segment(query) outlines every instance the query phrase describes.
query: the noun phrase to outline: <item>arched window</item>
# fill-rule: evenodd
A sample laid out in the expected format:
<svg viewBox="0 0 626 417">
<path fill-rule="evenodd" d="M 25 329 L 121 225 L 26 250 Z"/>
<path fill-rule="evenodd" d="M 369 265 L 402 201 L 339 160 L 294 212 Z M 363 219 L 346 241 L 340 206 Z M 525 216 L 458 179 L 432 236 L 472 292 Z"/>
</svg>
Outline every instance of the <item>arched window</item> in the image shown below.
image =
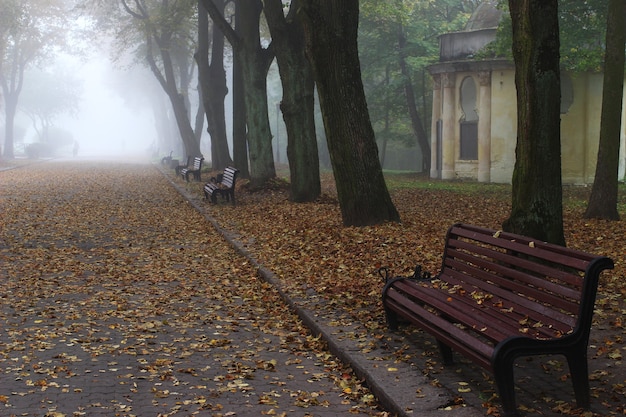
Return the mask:
<svg viewBox="0 0 626 417">
<path fill-rule="evenodd" d="M 459 156 L 461 160 L 478 160 L 478 115 L 476 110 L 477 106 L 477 102 L 476 85 L 472 76 L 464 78 L 460 87 L 460 96 L 461 108 L 463 112 L 463 117 L 460 123 L 460 154 Z"/>
</svg>

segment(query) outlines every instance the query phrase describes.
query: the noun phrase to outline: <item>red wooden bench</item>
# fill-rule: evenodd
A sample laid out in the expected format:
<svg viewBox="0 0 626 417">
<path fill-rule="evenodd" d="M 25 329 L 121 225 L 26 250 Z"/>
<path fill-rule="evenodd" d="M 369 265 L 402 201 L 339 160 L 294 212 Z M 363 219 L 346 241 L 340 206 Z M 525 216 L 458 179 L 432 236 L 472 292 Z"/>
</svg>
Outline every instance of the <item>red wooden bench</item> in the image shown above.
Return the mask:
<svg viewBox="0 0 626 417">
<path fill-rule="evenodd" d="M 517 416 L 514 389 L 514 362 L 518 357 L 547 354 L 559 354 L 567 357 L 578 407 L 588 408 L 590 403 L 587 355 L 587 349 L 599 278 L 601 271 L 613 268 L 613 261 L 608 258 L 534 240 L 528 237 L 462 224 L 455 224 L 448 231 L 440 273 L 432 279 L 425 279 L 401 277 L 388 280 L 383 290 L 383 303 L 390 328 L 397 329 L 399 322 L 405 320 L 432 334 L 437 339 L 445 364 L 452 363 L 454 350 L 493 373 L 505 416 Z"/>
</svg>

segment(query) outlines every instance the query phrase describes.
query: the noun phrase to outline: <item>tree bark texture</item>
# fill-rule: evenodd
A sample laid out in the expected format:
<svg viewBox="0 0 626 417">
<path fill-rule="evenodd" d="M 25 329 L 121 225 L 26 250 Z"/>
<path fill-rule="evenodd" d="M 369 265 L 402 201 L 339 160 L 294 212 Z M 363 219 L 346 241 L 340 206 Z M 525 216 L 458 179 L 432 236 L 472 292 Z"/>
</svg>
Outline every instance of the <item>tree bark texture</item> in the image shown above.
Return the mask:
<svg viewBox="0 0 626 417">
<path fill-rule="evenodd" d="M 15 117 L 17 110 L 17 96 L 14 94 L 8 93 L 10 94 L 5 93 L 5 136 L 4 147 L 2 156 L 6 159 L 12 159 L 15 157 L 14 150 L 14 123 Z"/>
<path fill-rule="evenodd" d="M 399 215 L 391 199 L 384 179 L 362 84 L 357 44 L 359 9 L 359 0 L 303 0 L 300 10 L 304 23 L 307 55 L 312 64 L 335 178 L 343 222 L 347 226 L 360 226 L 400 220 Z"/>
<path fill-rule="evenodd" d="M 167 95 L 171 103 L 175 118 L 184 148 L 186 156 L 202 156 L 200 149 L 199 143 L 196 139 L 194 131 L 190 121 L 188 108 L 185 102 L 185 96 L 179 92 L 176 73 L 170 52 L 172 48 L 172 32 L 166 31 L 160 34 L 152 31 L 147 34 L 147 50 L 146 59 L 153 74 Z M 161 57 L 163 72 L 156 62 L 153 53 L 153 46 L 156 45 Z"/>
<path fill-rule="evenodd" d="M 22 51 L 21 43 L 18 39 L 10 54 L 11 57 L 9 61 L 10 67 L 6 73 L 10 74 L 9 78 L 0 72 L 0 78 L 5 106 L 5 137 L 3 155 L 4 159 L 12 159 L 15 157 L 14 148 L 14 130 L 15 118 L 20 94 L 22 90 L 24 79 L 24 72 L 30 60 L 25 57 L 30 55 Z"/>
<path fill-rule="evenodd" d="M 248 162 L 248 148 L 245 104 L 243 78 L 241 65 L 236 58 L 233 62 L 233 118 L 233 157 L 235 166 L 240 170 L 240 176 L 244 178 L 249 178 L 250 174 Z M 236 25 L 236 29 L 241 25 Z"/>
<path fill-rule="evenodd" d="M 600 134 L 597 163 L 592 190 L 584 218 L 598 218 L 610 220 L 619 220 L 620 218 L 617 207 L 618 187 L 619 155 L 621 128 L 625 57 L 626 28 L 626 2 L 622 0 L 609 0 L 609 6 L 607 24 L 602 108 Z"/>
<path fill-rule="evenodd" d="M 517 135 L 516 158 L 512 181 L 512 208 L 510 217 L 502 224 L 505 230 L 529 236 L 540 240 L 565 245 L 563 229 L 560 132 L 560 86 L 558 9 L 557 0 L 509 0 L 513 29 L 513 53 L 516 71 L 515 76 L 517 91 Z"/>
<path fill-rule="evenodd" d="M 276 176 L 272 146 L 272 135 L 268 116 L 267 85 L 266 80 L 269 67 L 269 60 L 260 43 L 259 20 L 262 7 L 261 1 L 238 0 L 236 10 L 236 18 L 242 22 L 242 48 L 236 52 L 236 58 L 240 60 L 244 83 L 244 95 L 247 125 L 248 130 L 247 135 L 249 150 L 250 172 L 250 180 L 253 187 L 262 185 Z"/>
<path fill-rule="evenodd" d="M 218 25 L 234 49 L 235 59 L 240 66 L 244 88 L 244 98 L 246 113 L 248 149 L 249 153 L 250 181 L 253 187 L 262 185 L 276 176 L 272 147 L 272 138 L 268 114 L 266 77 L 273 55 L 262 47 L 260 43 L 260 16 L 262 9 L 262 4 L 260 0 L 236 0 L 236 7 L 237 33 L 220 14 L 212 0 L 201 0 L 216 25 Z"/>
<path fill-rule="evenodd" d="M 288 19 L 284 17 L 282 0 L 266 0 L 264 10 L 272 38 L 272 46 L 275 52 L 283 89 L 283 95 L 280 107 L 286 127 L 288 139 L 287 154 L 290 168 L 291 200 L 297 202 L 312 202 L 320 196 L 321 192 L 319 161 L 314 115 L 314 81 L 310 64 L 305 55 L 304 35 L 300 18 L 292 12 L 300 6 L 297 0 L 291 3 Z"/>
<path fill-rule="evenodd" d="M 197 62 L 203 102 L 207 123 L 207 130 L 211 138 L 211 161 L 213 169 L 221 170 L 232 164 L 227 140 L 224 101 L 228 91 L 226 81 L 226 75 L 223 64 L 224 46 L 224 34 L 214 24 L 212 35 L 212 43 L 209 39 L 209 22 L 206 10 L 199 1 L 198 8 L 199 12 L 198 17 L 199 29 L 198 42 L 198 50 L 195 57 Z M 223 0 L 216 0 L 217 7 L 223 11 Z M 211 59 L 209 64 L 209 53 L 210 43 L 212 48 Z"/>
</svg>

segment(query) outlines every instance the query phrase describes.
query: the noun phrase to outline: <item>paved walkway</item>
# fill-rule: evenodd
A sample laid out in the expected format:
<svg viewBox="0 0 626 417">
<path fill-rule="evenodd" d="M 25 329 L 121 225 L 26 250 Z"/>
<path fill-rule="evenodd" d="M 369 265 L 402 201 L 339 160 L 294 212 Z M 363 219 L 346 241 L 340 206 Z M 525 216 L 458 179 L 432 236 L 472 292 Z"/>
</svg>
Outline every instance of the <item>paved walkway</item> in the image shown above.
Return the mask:
<svg viewBox="0 0 626 417">
<path fill-rule="evenodd" d="M 320 339 L 312 336 L 269 284 L 258 278 L 257 270 L 243 257 L 234 251 L 206 220 L 184 200 L 154 168 L 145 165 L 95 164 L 72 162 L 47 162 L 0 172 L 0 416 L 237 416 L 284 415 L 295 416 L 378 415 L 373 398 L 347 368 L 342 367 Z"/>
<path fill-rule="evenodd" d="M 186 196 L 180 182 L 173 184 L 154 167 L 137 164 L 52 161 L 0 171 L 0 416 L 58 417 L 83 416 L 317 416 L 356 415 L 367 416 L 474 417 L 497 414 L 499 410 L 482 407 L 494 390 L 476 367 L 464 361 L 444 369 L 429 358 L 439 355 L 431 337 L 418 331 L 388 332 L 383 340 L 368 340 L 367 331 L 313 295 L 302 300 L 288 296 L 270 271 L 255 262 L 242 245 L 205 215 L 205 204 L 193 196 Z M 517 396 L 520 408 L 530 415 L 557 416 L 569 410 L 573 396 L 562 359 L 520 360 Z M 591 365 L 593 408 L 602 411 L 608 403 L 614 416 L 623 410 L 624 384 L 621 362 L 596 360 Z M 603 332 L 592 338 L 601 344 Z M 424 360 L 404 361 L 403 356 Z M 388 414 L 376 405 L 383 404 Z M 600 411 L 590 416 L 607 415 Z"/>
</svg>

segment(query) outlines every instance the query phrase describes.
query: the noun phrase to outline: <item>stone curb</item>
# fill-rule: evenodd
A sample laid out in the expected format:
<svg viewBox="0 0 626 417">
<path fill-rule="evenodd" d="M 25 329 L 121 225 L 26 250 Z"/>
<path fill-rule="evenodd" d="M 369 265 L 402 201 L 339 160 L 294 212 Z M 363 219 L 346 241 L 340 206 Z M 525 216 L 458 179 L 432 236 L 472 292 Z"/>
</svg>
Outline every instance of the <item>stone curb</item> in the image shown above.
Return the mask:
<svg viewBox="0 0 626 417">
<path fill-rule="evenodd" d="M 388 359 L 380 360 L 391 353 L 378 348 L 365 353 L 351 337 L 340 337 L 336 335 L 366 334 L 366 330 L 359 325 L 345 326 L 329 326 L 324 318 L 312 307 L 319 305 L 321 301 L 311 303 L 309 300 L 295 299 L 286 292 L 281 282 L 275 275 L 256 260 L 234 233 L 223 228 L 196 199 L 192 198 L 186 190 L 178 184 L 159 166 L 155 164 L 156 169 L 160 171 L 176 191 L 188 201 L 224 238 L 233 248 L 256 267 L 260 276 L 277 290 L 282 298 L 296 313 L 313 334 L 320 335 L 328 345 L 330 352 L 352 368 L 357 376 L 363 380 L 382 406 L 393 415 L 400 417 L 411 417 L 416 415 L 421 417 L 440 416 L 443 409 L 448 417 L 476 417 L 485 415 L 471 406 L 446 408 L 455 398 L 455 393 L 444 387 L 435 387 L 421 373 L 419 369 L 405 362 Z"/>
</svg>

